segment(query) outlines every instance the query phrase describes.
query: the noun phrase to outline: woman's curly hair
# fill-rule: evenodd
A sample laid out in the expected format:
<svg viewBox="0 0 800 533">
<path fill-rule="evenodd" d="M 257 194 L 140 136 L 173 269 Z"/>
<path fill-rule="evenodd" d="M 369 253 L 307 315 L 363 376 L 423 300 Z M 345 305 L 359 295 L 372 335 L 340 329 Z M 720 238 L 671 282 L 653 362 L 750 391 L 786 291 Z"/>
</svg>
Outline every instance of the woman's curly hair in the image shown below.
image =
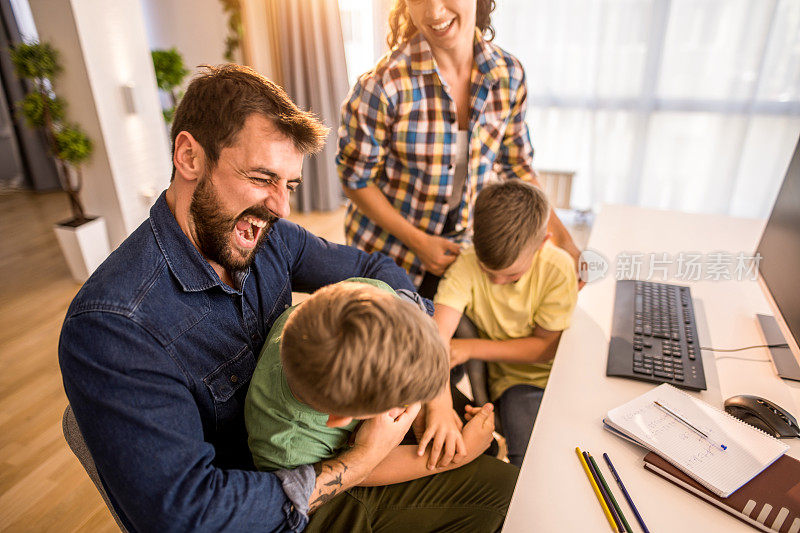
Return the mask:
<svg viewBox="0 0 800 533">
<path fill-rule="evenodd" d="M 410 18 L 407 9 L 406 0 L 396 0 L 389 14 L 389 31 L 387 35 L 387 43 L 390 49 L 400 45 L 408 40 L 416 34 L 417 30 Z M 477 0 L 476 13 L 476 26 L 481 30 L 486 40 L 491 41 L 495 35 L 495 30 L 491 25 L 491 21 L 490 17 L 496 6 L 496 0 Z"/>
</svg>

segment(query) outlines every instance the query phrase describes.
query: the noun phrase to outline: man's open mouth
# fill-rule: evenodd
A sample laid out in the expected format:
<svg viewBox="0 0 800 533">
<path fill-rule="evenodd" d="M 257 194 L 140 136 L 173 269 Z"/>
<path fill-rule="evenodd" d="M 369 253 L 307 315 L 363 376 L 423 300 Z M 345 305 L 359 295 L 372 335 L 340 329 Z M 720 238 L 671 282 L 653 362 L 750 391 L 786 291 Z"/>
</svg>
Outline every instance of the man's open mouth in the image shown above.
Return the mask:
<svg viewBox="0 0 800 533">
<path fill-rule="evenodd" d="M 259 219 L 250 215 L 240 218 L 235 225 L 234 231 L 237 243 L 243 248 L 252 248 L 258 241 L 260 234 L 269 223 L 268 221 Z"/>
</svg>

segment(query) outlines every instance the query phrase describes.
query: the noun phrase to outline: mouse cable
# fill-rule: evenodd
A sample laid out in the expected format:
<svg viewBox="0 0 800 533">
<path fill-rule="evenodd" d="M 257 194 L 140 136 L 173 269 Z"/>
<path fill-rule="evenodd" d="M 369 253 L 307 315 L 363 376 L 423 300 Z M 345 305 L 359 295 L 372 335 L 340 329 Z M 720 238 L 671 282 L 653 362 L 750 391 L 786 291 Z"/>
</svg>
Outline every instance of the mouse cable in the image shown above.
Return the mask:
<svg viewBox="0 0 800 533">
<path fill-rule="evenodd" d="M 701 350 L 705 350 L 715 352 L 735 352 L 760 348 L 788 348 L 788 344 L 784 343 L 778 344 L 770 344 L 754 345 L 740 348 L 726 349 L 706 347 L 701 347 Z M 771 362 L 771 359 L 755 359 L 743 357 L 732 356 L 728 355 L 728 356 L 722 355 L 724 356 L 715 356 L 715 360 L 724 359 L 735 359 L 756 362 Z"/>
<path fill-rule="evenodd" d="M 769 344 L 753 345 L 744 347 L 727 349 L 719 348 L 706 347 L 702 347 L 699 349 L 715 352 L 735 352 L 753 349 L 762 348 L 788 348 L 788 343 L 781 343 L 779 344 Z"/>
</svg>

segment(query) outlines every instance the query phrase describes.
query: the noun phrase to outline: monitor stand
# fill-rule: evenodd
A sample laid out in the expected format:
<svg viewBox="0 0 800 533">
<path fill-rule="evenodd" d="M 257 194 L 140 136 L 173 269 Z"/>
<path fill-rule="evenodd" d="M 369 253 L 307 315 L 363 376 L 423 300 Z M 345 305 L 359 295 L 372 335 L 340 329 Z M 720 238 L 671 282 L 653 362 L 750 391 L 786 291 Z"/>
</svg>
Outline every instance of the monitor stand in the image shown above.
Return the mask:
<svg viewBox="0 0 800 533">
<path fill-rule="evenodd" d="M 766 344 L 771 345 L 784 345 L 780 347 L 769 348 L 770 356 L 777 372 L 780 378 L 800 381 L 800 366 L 791 351 L 784 336 L 783 335 L 775 318 L 771 315 L 757 314 L 758 323 Z"/>
</svg>

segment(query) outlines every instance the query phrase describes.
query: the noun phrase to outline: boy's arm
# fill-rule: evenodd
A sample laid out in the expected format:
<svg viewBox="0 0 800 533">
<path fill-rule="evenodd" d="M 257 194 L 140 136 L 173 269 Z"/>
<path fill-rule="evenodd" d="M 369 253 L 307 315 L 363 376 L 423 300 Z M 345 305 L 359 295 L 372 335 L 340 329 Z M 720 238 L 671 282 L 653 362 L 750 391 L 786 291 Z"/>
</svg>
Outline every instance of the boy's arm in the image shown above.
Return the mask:
<svg viewBox="0 0 800 533">
<path fill-rule="evenodd" d="M 445 343 L 449 342 L 456 330 L 463 314 L 463 313 L 449 306 L 439 303 L 435 303 L 433 319 L 436 324 L 442 339 Z"/>
<path fill-rule="evenodd" d="M 504 340 L 472 339 L 454 339 L 450 341 L 450 362 L 451 366 L 463 363 L 469 359 L 477 359 L 488 361 L 511 363 L 524 363 L 529 364 L 553 360 L 562 331 L 550 331 L 536 325 L 532 335 L 524 338 Z"/>
<path fill-rule="evenodd" d="M 459 463 L 466 457 L 467 451 L 460 433 L 461 429 L 460 419 L 453 409 L 449 383 L 437 397 L 427 403 L 424 410 L 425 424 L 425 430 L 419 440 L 416 453 L 420 458 L 425 457 L 429 468 L 433 469 L 437 465 L 447 465 L 452 462 Z M 446 347 L 461 318 L 462 313 L 448 306 L 436 303 L 433 318 Z M 430 452 L 424 454 L 430 441 L 431 447 Z"/>
<path fill-rule="evenodd" d="M 361 482 L 359 486 L 380 486 L 409 481 L 441 472 L 454 469 L 473 460 L 486 450 L 491 443 L 494 429 L 494 416 L 492 404 L 486 403 L 479 413 L 468 421 L 463 430 L 462 435 L 467 448 L 466 460 L 460 463 L 450 463 L 443 467 L 438 465 L 433 468 L 429 468 L 428 461 L 429 452 L 422 456 L 417 455 L 417 447 L 412 445 L 401 445 L 392 450 L 380 464 Z"/>
</svg>

